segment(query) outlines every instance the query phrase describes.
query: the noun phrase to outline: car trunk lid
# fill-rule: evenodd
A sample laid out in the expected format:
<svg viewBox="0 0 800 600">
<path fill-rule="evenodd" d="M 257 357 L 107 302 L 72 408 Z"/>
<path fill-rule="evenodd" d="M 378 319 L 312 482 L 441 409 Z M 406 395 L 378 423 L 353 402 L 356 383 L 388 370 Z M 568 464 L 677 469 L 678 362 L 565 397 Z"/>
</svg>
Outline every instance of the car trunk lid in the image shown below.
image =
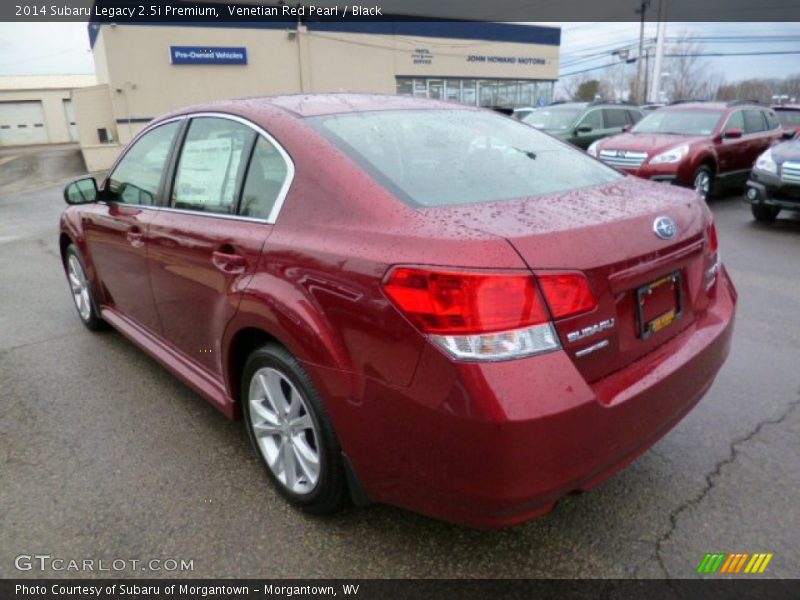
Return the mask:
<svg viewBox="0 0 800 600">
<path fill-rule="evenodd" d="M 558 194 L 496 203 L 449 208 L 454 219 L 505 238 L 533 272 L 581 270 L 587 277 L 599 304 L 594 311 L 558 320 L 555 324 L 565 350 L 588 381 L 594 381 L 622 368 L 655 348 L 687 327 L 708 302 L 703 278 L 710 265 L 705 238 L 707 223 L 706 209 L 692 191 L 665 187 L 632 178 L 627 178 L 617 183 Z M 654 231 L 654 221 L 660 217 L 670 217 L 677 227 L 677 234 L 670 240 L 660 239 Z M 650 333 L 643 332 L 649 323 L 658 330 Z"/>
</svg>

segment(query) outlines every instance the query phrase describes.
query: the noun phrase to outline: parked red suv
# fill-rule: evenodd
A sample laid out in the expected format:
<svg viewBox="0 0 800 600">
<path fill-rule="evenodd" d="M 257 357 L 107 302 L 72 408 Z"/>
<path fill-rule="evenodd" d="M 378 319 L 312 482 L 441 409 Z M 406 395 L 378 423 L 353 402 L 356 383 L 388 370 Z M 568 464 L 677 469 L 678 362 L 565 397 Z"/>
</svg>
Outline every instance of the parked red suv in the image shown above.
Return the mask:
<svg viewBox="0 0 800 600">
<path fill-rule="evenodd" d="M 737 294 L 719 257 L 711 212 L 695 193 L 631 178 L 520 122 L 487 110 L 407 97 L 356 95 L 300 95 L 213 103 L 178 111 L 152 122 L 132 141 L 100 187 L 89 177 L 67 186 L 60 235 L 61 255 L 78 315 L 89 329 L 110 323 L 231 418 L 242 416 L 257 456 L 280 493 L 301 508 L 318 513 L 334 511 L 345 500 L 386 502 L 455 521 L 484 526 L 508 525 L 548 512 L 564 494 L 593 487 L 639 455 L 678 422 L 707 391 L 729 352 Z"/>
<path fill-rule="evenodd" d="M 695 188 L 705 198 L 724 187 L 744 185 L 757 156 L 782 136 L 781 126 L 774 112 L 769 108 L 750 102 L 735 101 L 727 103 L 697 102 L 673 104 L 650 113 L 628 132 L 601 140 L 589 147 L 588 152 L 608 164 L 643 178 Z"/>
</svg>

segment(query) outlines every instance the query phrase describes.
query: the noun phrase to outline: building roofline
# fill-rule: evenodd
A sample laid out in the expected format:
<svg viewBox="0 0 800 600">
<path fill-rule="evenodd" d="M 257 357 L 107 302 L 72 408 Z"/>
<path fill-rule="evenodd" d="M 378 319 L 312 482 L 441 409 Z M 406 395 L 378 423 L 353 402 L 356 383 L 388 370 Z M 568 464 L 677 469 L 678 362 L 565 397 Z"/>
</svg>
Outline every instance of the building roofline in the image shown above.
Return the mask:
<svg viewBox="0 0 800 600">
<path fill-rule="evenodd" d="M 381 35 L 392 35 L 456 39 L 466 39 L 493 42 L 508 42 L 559 46 L 561 39 L 561 29 L 556 27 L 475 21 L 455 20 L 445 20 L 395 15 L 388 15 L 382 20 L 367 20 L 363 21 L 335 20 L 303 21 L 303 24 L 311 31 Z M 291 30 L 296 29 L 297 19 L 276 19 L 268 21 L 204 21 L 190 23 L 166 22 L 153 22 L 117 23 L 117 26 L 149 26 Z M 111 25 L 113 21 L 90 20 L 88 27 L 90 46 L 93 48 L 101 27 Z"/>
</svg>

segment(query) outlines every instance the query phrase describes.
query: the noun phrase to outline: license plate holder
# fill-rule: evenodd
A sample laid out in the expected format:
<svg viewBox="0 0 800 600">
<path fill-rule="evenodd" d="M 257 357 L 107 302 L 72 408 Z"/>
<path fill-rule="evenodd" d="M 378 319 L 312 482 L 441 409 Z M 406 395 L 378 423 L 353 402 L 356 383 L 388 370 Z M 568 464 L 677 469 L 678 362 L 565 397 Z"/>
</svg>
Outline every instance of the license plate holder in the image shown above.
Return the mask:
<svg viewBox="0 0 800 600">
<path fill-rule="evenodd" d="M 676 271 L 640 287 L 636 291 L 638 331 L 641 339 L 645 340 L 679 320 L 683 314 L 683 292 L 682 279 L 680 271 Z"/>
</svg>

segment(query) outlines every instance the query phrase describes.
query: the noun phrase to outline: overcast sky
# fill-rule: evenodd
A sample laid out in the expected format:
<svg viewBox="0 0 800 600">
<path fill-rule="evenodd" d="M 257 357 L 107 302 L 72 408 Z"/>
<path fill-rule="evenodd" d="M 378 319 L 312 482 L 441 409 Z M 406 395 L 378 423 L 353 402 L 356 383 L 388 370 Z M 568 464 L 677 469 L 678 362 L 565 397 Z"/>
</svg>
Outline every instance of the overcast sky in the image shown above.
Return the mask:
<svg viewBox="0 0 800 600">
<path fill-rule="evenodd" d="M 93 58 L 88 43 L 86 23 L 0 23 L 0 75 L 23 74 L 77 74 L 94 72 Z M 800 23 L 669 23 L 667 30 L 668 37 L 676 36 L 684 32 L 707 37 L 731 36 L 738 39 L 732 42 L 717 39 L 704 44 L 704 52 L 771 52 L 789 50 L 800 51 Z M 561 75 L 612 63 L 614 59 L 611 53 L 616 47 L 638 42 L 639 23 L 588 23 L 569 22 L 556 24 L 562 27 Z M 721 72 L 728 82 L 755 77 L 782 77 L 788 74 L 800 72 L 800 55 L 735 56 L 705 58 L 710 69 Z M 655 23 L 646 24 L 645 38 L 655 37 Z M 795 36 L 787 41 L 766 41 L 769 36 Z"/>
</svg>

